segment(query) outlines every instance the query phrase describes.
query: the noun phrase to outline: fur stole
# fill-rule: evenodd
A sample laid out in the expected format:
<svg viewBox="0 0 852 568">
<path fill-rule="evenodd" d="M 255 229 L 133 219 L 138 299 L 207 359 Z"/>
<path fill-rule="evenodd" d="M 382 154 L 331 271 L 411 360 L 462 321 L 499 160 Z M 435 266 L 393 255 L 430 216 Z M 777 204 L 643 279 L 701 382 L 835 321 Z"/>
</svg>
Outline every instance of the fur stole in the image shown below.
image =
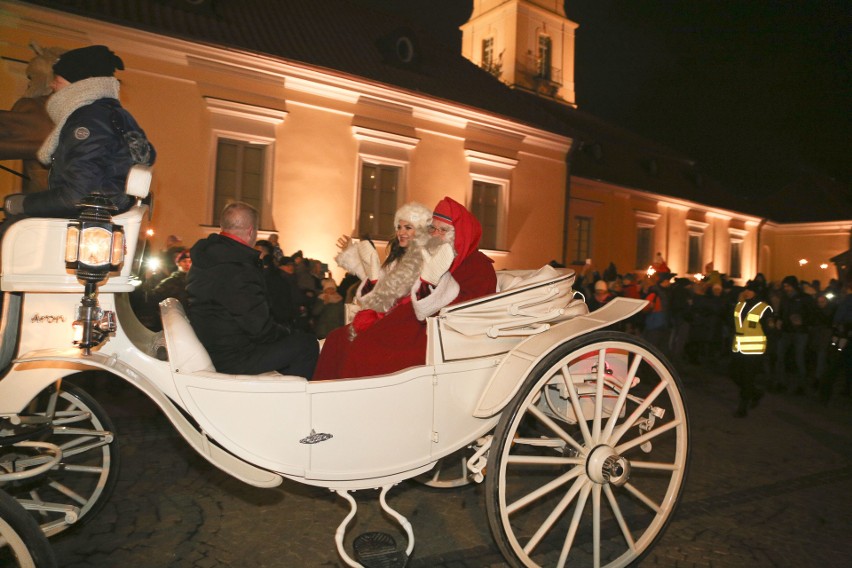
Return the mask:
<svg viewBox="0 0 852 568">
<path fill-rule="evenodd" d="M 38 150 L 37 157 L 42 164 L 49 165 L 52 157 L 58 145 L 61 131 L 70 115 L 79 108 L 89 105 L 100 99 L 107 98 L 119 99 L 119 81 L 113 77 L 92 77 L 75 82 L 56 92 L 47 100 L 46 109 L 56 126 Z"/>
<path fill-rule="evenodd" d="M 411 289 L 419 279 L 423 261 L 421 250 L 422 245 L 413 238 L 405 254 L 386 270 L 377 282 L 374 288 L 367 294 L 357 300 L 362 309 L 367 309 L 382 313 L 389 311 L 401 298 L 409 296 Z"/>
</svg>

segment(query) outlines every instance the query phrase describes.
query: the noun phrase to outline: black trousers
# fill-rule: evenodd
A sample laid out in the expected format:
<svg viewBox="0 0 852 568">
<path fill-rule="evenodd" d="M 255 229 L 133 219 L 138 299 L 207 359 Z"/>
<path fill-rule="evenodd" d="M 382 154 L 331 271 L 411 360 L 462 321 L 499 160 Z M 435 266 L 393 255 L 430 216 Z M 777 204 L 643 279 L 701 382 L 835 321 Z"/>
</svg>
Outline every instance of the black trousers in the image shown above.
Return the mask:
<svg viewBox="0 0 852 568">
<path fill-rule="evenodd" d="M 255 345 L 239 354 L 239 357 L 228 356 L 226 360 L 213 361 L 217 371 L 221 373 L 246 374 L 251 375 L 277 371 L 282 374 L 311 378 L 313 374 L 318 356 L 318 342 L 315 336 L 303 332 L 295 331 L 290 335 L 272 343 Z"/>
<path fill-rule="evenodd" d="M 730 369 L 730 377 L 739 388 L 739 397 L 742 402 L 747 402 L 757 397 L 758 391 L 756 384 L 756 378 L 763 370 L 764 354 L 744 354 L 736 352 L 732 354 Z"/>
</svg>

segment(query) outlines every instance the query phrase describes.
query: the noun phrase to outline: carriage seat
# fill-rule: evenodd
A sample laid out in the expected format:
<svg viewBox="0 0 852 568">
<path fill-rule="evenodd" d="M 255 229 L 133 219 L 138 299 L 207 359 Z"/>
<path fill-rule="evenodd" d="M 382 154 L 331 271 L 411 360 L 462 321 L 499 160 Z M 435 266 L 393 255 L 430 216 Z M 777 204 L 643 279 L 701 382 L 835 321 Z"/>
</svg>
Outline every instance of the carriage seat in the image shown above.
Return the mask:
<svg viewBox="0 0 852 568">
<path fill-rule="evenodd" d="M 159 304 L 169 362 L 172 372 L 185 374 L 200 373 L 214 373 L 221 377 L 261 379 L 272 378 L 282 379 L 286 376 L 274 371 L 257 375 L 246 375 L 218 374 L 206 349 L 200 341 L 195 333 L 180 301 L 175 298 L 168 298 Z"/>
<path fill-rule="evenodd" d="M 2 240 L 2 277 L 0 285 L 4 291 L 31 292 L 81 292 L 83 287 L 73 271 L 67 270 L 64 258 L 66 233 L 68 220 L 59 218 L 25 218 L 10 226 Z M 134 289 L 131 279 L 131 263 L 137 244 L 142 220 L 148 208 L 140 202 L 148 194 L 152 177 L 150 166 L 134 165 L 128 176 L 126 192 L 137 198 L 137 204 L 127 211 L 113 217 L 113 223 L 124 226 L 126 246 L 126 259 L 118 274 L 113 276 L 99 288 L 103 292 L 128 292 Z"/>
<path fill-rule="evenodd" d="M 574 297 L 573 287 L 575 272 L 569 269 L 556 269 L 548 265 L 536 270 L 514 271 L 501 271 L 497 273 L 497 293 L 445 307 L 439 312 L 438 325 L 439 339 L 445 361 L 500 354 L 507 352 L 525 338 L 545 331 L 554 324 L 589 312 L 583 299 Z"/>
</svg>

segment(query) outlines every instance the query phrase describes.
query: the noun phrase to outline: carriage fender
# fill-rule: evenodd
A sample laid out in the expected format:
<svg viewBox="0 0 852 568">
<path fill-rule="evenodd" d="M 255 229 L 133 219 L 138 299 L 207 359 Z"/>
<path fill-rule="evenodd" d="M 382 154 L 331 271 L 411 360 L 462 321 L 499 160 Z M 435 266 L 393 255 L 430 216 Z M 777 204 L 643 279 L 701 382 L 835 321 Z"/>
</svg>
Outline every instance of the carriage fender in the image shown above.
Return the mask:
<svg viewBox="0 0 852 568">
<path fill-rule="evenodd" d="M 511 351 L 503 359 L 481 395 L 473 414 L 476 418 L 488 418 L 500 412 L 514 397 L 527 377 L 541 360 L 561 345 L 579 336 L 608 326 L 636 314 L 648 303 L 644 300 L 625 298 L 616 298 L 598 310 L 583 316 L 579 316 L 558 324 L 539 334 L 530 337 L 519 344 Z"/>
<path fill-rule="evenodd" d="M 80 364 L 88 367 L 102 369 L 121 377 L 131 383 L 145 394 L 156 404 L 182 436 L 194 449 L 212 464 L 230 475 L 248 484 L 259 487 L 274 487 L 280 485 L 284 478 L 276 473 L 255 466 L 214 445 L 207 436 L 195 428 L 175 406 L 173 402 L 142 373 L 118 359 L 117 355 L 95 352 L 86 355 L 79 349 L 46 349 L 29 352 L 15 360 L 15 364 L 45 361 L 57 361 Z"/>
</svg>

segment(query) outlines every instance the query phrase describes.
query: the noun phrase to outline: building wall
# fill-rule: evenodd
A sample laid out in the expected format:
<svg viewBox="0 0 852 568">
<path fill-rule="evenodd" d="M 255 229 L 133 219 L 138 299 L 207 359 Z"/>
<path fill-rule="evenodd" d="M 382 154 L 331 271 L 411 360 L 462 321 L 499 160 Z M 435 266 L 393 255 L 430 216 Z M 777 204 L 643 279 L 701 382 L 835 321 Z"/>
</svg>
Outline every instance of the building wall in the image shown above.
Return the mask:
<svg viewBox="0 0 852 568">
<path fill-rule="evenodd" d="M 852 230 L 852 222 L 831 222 L 825 223 L 776 224 L 768 222 L 763 228 L 760 235 L 764 255 L 761 259 L 762 268 L 770 279 L 779 281 L 788 275 L 793 275 L 802 280 L 820 280 L 823 285 L 833 278 L 837 278 L 836 270 L 830 259 L 850 249 Z M 806 264 L 798 263 L 802 259 L 807 260 Z"/>
<path fill-rule="evenodd" d="M 577 248 L 576 217 L 586 217 L 592 220 L 591 254 L 594 268 L 603 271 L 611 261 L 622 275 L 627 272 L 644 272 L 648 267 L 637 263 L 637 230 L 639 226 L 653 227 L 653 254 L 660 252 L 672 271 L 682 276 L 688 276 L 688 239 L 690 232 L 703 233 L 703 246 L 701 258 L 701 273 L 710 262 L 713 269 L 726 274 L 730 274 L 731 240 L 741 241 L 741 277 L 734 280 L 741 284 L 756 275 L 760 220 L 754 217 L 614 185 L 601 181 L 572 176 L 569 206 L 569 231 L 567 264 L 580 268 L 584 259 L 573 258 L 572 252 Z"/>
<path fill-rule="evenodd" d="M 506 183 L 503 250 L 489 252 L 499 268 L 534 268 L 560 256 L 566 160 L 570 139 L 466 107 L 278 59 L 191 43 L 26 5 L 0 2 L 4 14 L 0 23 L 1 85 L 14 85 L 16 90 L 3 88 L 0 101 L 7 109 L 24 90 L 23 63 L 33 55 L 27 47 L 30 41 L 73 48 L 91 44 L 106 44 L 124 59 L 126 70 L 119 72 L 122 104 L 136 117 L 159 152 L 154 177 L 153 247 L 161 248 L 167 235 L 177 234 L 189 245 L 212 231 L 214 162 L 217 132 L 274 145 L 268 199 L 262 230 L 278 232 L 285 253 L 303 250 L 304 255 L 333 264 L 338 236 L 352 233 L 357 226 L 359 180 L 362 157 L 380 153 L 405 163 L 405 178 L 400 185 L 399 204 L 415 199 L 431 207 L 446 194 L 467 205 L 474 174 L 493 177 Z M 7 182 L 0 190 L 7 194 L 16 188 Z"/>
</svg>

